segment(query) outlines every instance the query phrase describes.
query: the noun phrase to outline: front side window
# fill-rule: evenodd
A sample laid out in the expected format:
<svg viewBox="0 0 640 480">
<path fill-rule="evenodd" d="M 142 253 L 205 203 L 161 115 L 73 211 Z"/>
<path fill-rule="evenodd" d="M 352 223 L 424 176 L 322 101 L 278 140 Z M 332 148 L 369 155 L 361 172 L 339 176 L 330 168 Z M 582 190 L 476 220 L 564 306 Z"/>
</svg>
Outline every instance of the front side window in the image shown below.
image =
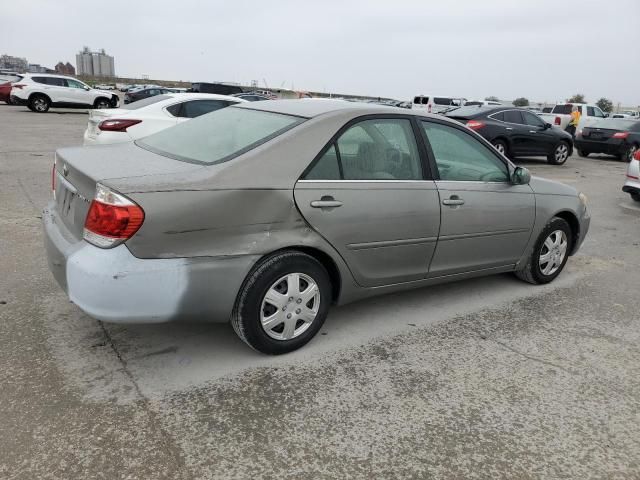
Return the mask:
<svg viewBox="0 0 640 480">
<path fill-rule="evenodd" d="M 348 128 L 307 174 L 306 179 L 321 179 L 330 180 L 335 179 L 336 169 L 342 175 L 338 178 L 346 180 L 419 180 L 423 178 L 420 158 L 410 121 L 406 119 L 380 119 L 362 121 Z"/>
<path fill-rule="evenodd" d="M 84 84 L 78 81 L 70 79 L 66 79 L 67 86 L 71 88 L 82 89 L 84 89 Z"/>
<path fill-rule="evenodd" d="M 538 116 L 532 113 L 528 112 L 521 112 L 523 116 L 525 123 L 530 126 L 538 127 L 542 128 L 546 125 L 545 124 Z"/>
<path fill-rule="evenodd" d="M 441 97 L 434 97 L 434 103 L 438 105 L 448 105 L 446 106 L 452 105 L 452 100 L 451 98 Z"/>
<path fill-rule="evenodd" d="M 454 181 L 508 182 L 509 178 L 507 166 L 486 146 L 469 134 L 453 127 L 432 122 L 421 121 L 421 123 L 434 156 L 441 180 Z"/>
<path fill-rule="evenodd" d="M 598 107 L 594 107 L 594 116 L 597 117 L 601 118 L 605 118 L 605 116 L 603 112 Z"/>
<path fill-rule="evenodd" d="M 136 145 L 158 154 L 186 162 L 206 164 L 214 164 L 227 161 L 264 143 L 303 122 L 303 118 L 287 115 L 248 109 L 231 107 L 218 110 L 159 132 L 137 141 Z"/>
</svg>

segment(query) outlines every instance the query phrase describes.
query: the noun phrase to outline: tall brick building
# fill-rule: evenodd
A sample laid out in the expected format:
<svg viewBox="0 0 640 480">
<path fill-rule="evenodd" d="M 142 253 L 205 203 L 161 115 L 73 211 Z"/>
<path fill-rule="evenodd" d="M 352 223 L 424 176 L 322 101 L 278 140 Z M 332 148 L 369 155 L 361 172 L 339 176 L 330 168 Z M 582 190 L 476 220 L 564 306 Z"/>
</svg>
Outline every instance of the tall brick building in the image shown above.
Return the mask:
<svg viewBox="0 0 640 480">
<path fill-rule="evenodd" d="M 70 76 L 75 76 L 76 72 L 74 66 L 68 62 L 64 63 L 61 60 L 54 68 L 56 73 L 57 73 Z"/>
</svg>

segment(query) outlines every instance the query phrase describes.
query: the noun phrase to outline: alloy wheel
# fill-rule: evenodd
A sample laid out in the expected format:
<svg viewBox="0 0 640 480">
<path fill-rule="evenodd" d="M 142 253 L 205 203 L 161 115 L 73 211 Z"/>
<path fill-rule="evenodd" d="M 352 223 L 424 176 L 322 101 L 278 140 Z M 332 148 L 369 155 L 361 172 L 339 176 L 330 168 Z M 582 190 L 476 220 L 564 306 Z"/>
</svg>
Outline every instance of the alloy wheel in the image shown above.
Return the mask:
<svg viewBox="0 0 640 480">
<path fill-rule="evenodd" d="M 280 278 L 271 285 L 263 299 L 260 312 L 261 326 L 267 335 L 277 340 L 290 340 L 301 335 L 309 328 L 316 318 L 320 305 L 320 290 L 316 282 L 308 275 L 301 273 L 291 273 Z"/>
<path fill-rule="evenodd" d="M 563 230 L 555 230 L 547 237 L 542 247 L 539 258 L 539 263 L 540 271 L 545 275 L 553 275 L 562 265 L 566 256 L 568 244 L 568 240 L 566 234 Z"/>
<path fill-rule="evenodd" d="M 505 154 L 505 148 L 503 144 L 501 143 L 497 143 L 493 145 L 499 153 L 503 155 Z"/>
<path fill-rule="evenodd" d="M 565 143 L 561 143 L 556 149 L 555 153 L 555 157 L 556 163 L 561 164 L 565 162 L 568 156 L 568 147 Z"/>
<path fill-rule="evenodd" d="M 44 98 L 38 97 L 33 101 L 33 105 L 36 110 L 40 112 L 42 112 L 46 111 L 47 106 Z"/>
</svg>

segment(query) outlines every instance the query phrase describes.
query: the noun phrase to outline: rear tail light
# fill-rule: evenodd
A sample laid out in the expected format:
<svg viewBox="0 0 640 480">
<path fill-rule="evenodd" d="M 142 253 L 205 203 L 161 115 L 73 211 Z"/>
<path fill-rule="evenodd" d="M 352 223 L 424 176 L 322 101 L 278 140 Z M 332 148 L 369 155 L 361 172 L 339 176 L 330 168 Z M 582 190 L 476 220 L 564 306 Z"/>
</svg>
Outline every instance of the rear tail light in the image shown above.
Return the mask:
<svg viewBox="0 0 640 480">
<path fill-rule="evenodd" d="M 138 124 L 142 122 L 142 120 L 126 119 L 109 119 L 101 122 L 98 127 L 101 131 L 122 132 L 126 132 L 127 128 Z"/>
<path fill-rule="evenodd" d="M 95 196 L 91 203 L 84 225 L 83 238 L 90 243 L 101 248 L 111 248 L 120 244 L 134 235 L 141 226 L 144 220 L 144 212 L 142 208 L 130 199 L 98 183 Z"/>
<path fill-rule="evenodd" d="M 628 137 L 629 136 L 629 132 L 617 132 L 611 137 L 613 138 L 620 139 L 624 139 Z"/>
<path fill-rule="evenodd" d="M 554 120 L 554 124 L 558 126 L 561 125 L 561 118 L 557 116 L 556 116 Z"/>
<path fill-rule="evenodd" d="M 634 153 L 633 158 L 635 160 L 640 161 L 640 149 L 639 149 Z"/>
<path fill-rule="evenodd" d="M 466 126 L 473 130 L 478 130 L 485 126 L 485 123 L 480 121 L 471 120 L 466 123 Z"/>
<path fill-rule="evenodd" d="M 12 84 L 12 88 L 21 89 L 27 86 L 28 85 L 22 84 Z"/>
</svg>

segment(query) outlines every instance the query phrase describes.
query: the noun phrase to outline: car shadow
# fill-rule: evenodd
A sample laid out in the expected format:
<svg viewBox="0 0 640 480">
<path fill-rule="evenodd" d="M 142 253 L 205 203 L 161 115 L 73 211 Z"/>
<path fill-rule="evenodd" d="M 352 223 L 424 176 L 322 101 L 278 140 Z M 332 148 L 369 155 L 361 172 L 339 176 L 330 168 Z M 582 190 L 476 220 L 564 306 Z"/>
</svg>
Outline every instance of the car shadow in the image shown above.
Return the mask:
<svg viewBox="0 0 640 480">
<path fill-rule="evenodd" d="M 145 395 L 157 396 L 198 386 L 250 368 L 274 368 L 318 361 L 330 354 L 346 350 L 352 350 L 379 338 L 392 336 L 431 326 L 443 321 L 486 308 L 495 306 L 570 284 L 575 280 L 576 274 L 566 273 L 555 281 L 553 287 L 545 286 L 534 287 L 518 280 L 511 274 L 503 274 L 418 289 L 381 296 L 332 309 L 326 322 L 313 340 L 300 350 L 279 356 L 267 356 L 252 350 L 238 338 L 229 324 L 185 323 L 173 323 L 146 325 L 103 324 L 113 347 Z"/>
</svg>

